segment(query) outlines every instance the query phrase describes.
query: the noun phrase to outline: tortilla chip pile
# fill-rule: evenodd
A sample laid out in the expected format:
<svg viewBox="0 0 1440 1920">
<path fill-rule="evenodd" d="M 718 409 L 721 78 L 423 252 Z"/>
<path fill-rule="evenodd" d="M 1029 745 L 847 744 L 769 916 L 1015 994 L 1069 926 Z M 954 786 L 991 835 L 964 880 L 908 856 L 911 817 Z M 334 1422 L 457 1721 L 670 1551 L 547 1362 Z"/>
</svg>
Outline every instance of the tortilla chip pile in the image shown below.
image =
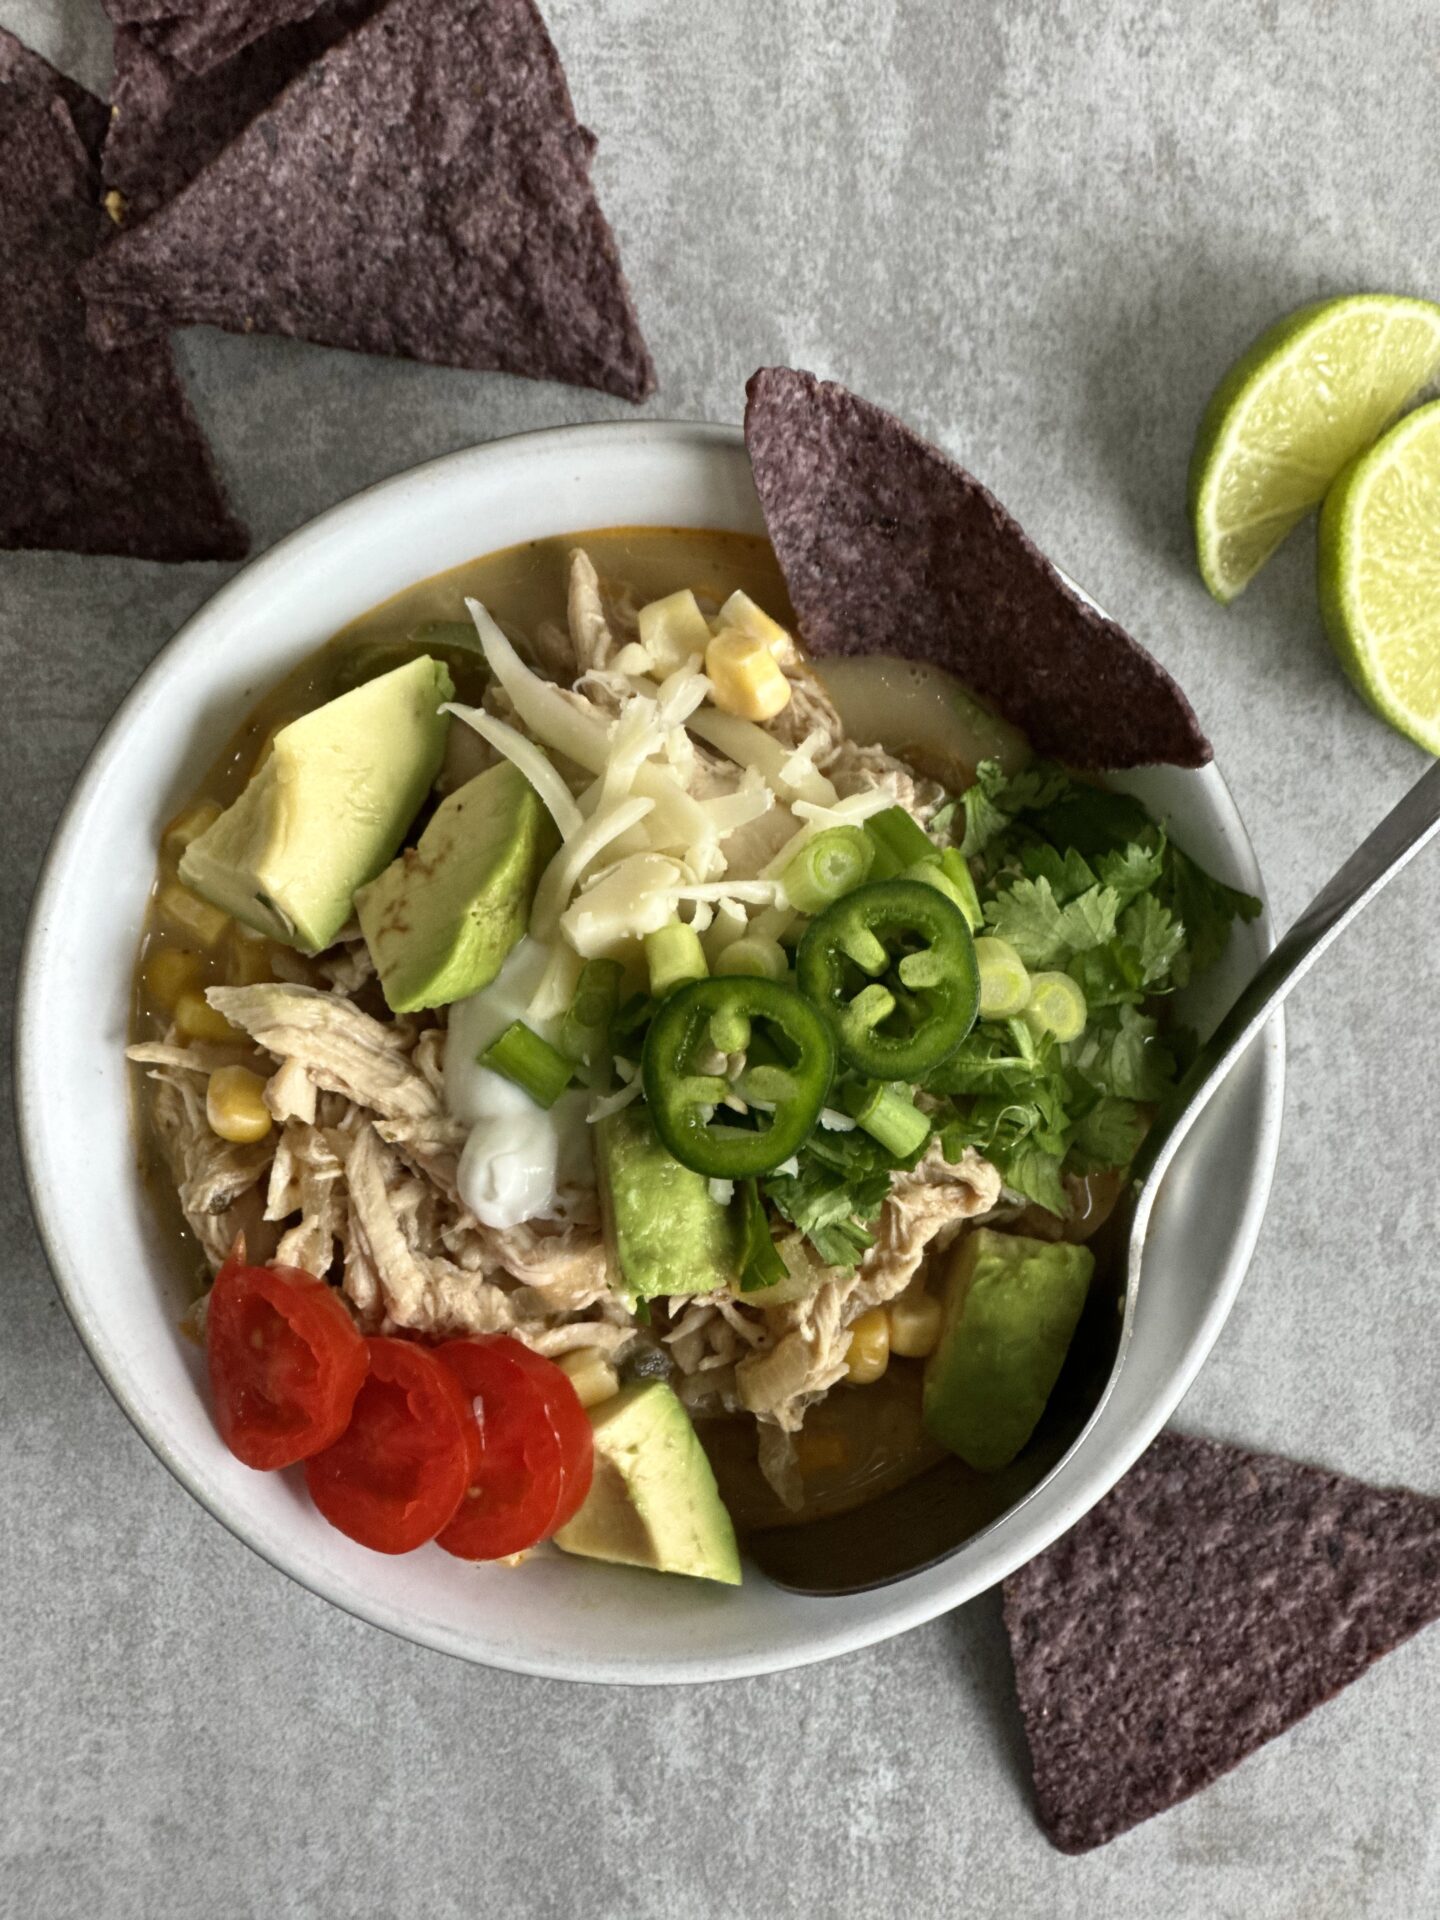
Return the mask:
<svg viewBox="0 0 1440 1920">
<path fill-rule="evenodd" d="M 5 358 L 0 384 L 0 544 L 173 557 L 237 557 L 246 540 L 227 512 L 161 338 L 169 327 L 204 321 L 241 334 L 265 330 L 361 351 L 581 384 L 639 402 L 656 384 L 612 236 L 589 181 L 595 140 L 576 118 L 561 64 L 533 0 L 105 0 L 116 26 L 113 112 L 5 35 L 0 91 L 6 272 L 0 302 Z"/>
<path fill-rule="evenodd" d="M 923 660 L 951 671 L 1027 735 L 1036 751 L 1080 769 L 1116 769 L 1163 762 L 1196 768 L 1211 759 L 1211 749 L 1185 696 L 1156 660 L 1070 587 L 995 498 L 979 482 L 889 414 L 845 389 L 791 368 L 760 369 L 747 387 L 746 442 L 770 537 L 787 583 L 805 644 L 816 656 L 882 653 Z"/>
<path fill-rule="evenodd" d="M 156 339 L 117 356 L 102 353 L 89 341 L 76 272 L 100 244 L 108 224 L 99 207 L 99 153 L 108 116 L 104 104 L 0 31 L 0 355 L 0 547 L 74 550 L 154 559 L 237 558 L 247 549 L 246 532 L 230 514 L 202 434 L 186 400 L 165 341 Z"/>
<path fill-rule="evenodd" d="M 1113 1492 L 1058 1543 L 1005 1582 L 1004 1605 L 1042 1826 L 1056 1846 L 1071 1853 L 1096 1847 L 1203 1788 L 1357 1678 L 1369 1665 L 1440 1615 L 1440 1501 L 1403 1490 L 1384 1490 L 1291 1461 L 1166 1432 Z"/>
<path fill-rule="evenodd" d="M 113 187 L 149 217 L 125 228 L 83 276 L 98 338 L 112 345 L 164 327 L 204 322 L 237 332 L 270 331 L 348 349 L 580 383 L 638 402 L 655 383 L 611 234 L 589 182 L 594 142 L 577 121 L 558 56 L 531 0 L 332 0 L 199 74 L 142 26 L 121 31 Z"/>
</svg>

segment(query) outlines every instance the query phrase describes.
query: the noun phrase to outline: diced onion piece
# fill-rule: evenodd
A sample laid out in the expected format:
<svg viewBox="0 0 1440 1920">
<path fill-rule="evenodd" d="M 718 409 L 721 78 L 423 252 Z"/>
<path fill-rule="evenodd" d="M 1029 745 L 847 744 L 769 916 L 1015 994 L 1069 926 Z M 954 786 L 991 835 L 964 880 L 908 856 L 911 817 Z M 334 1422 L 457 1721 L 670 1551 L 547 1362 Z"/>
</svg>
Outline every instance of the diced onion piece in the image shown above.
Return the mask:
<svg viewBox="0 0 1440 1920">
<path fill-rule="evenodd" d="M 705 656 L 705 672 L 712 686 L 714 704 L 723 711 L 751 721 L 769 721 L 785 709 L 791 698 L 791 686 L 766 642 L 737 628 L 723 627 L 711 641 Z"/>
<path fill-rule="evenodd" d="M 681 667 L 693 656 L 703 656 L 710 640 L 710 631 L 693 593 L 686 589 L 649 603 L 638 611 L 640 642 L 651 662 L 651 670 L 658 675 L 666 675 Z"/>
<path fill-rule="evenodd" d="M 784 800 L 800 799 L 824 806 L 833 806 L 838 798 L 834 785 L 807 761 L 808 772 L 801 770 L 798 783 L 793 785 L 786 773 L 797 753 L 782 741 L 751 722 L 707 707 L 696 712 L 688 722 L 690 732 L 741 766 L 754 767 L 777 794 Z M 878 804 L 890 804 L 887 798 Z"/>
<path fill-rule="evenodd" d="M 707 1182 L 710 1199 L 718 1206 L 727 1207 L 734 1201 L 735 1181 L 724 1179 L 712 1178 Z"/>
<path fill-rule="evenodd" d="M 633 677 L 647 676 L 651 670 L 650 658 L 643 646 L 636 642 L 629 642 L 619 649 L 610 664 L 610 669 L 617 673 Z"/>
<path fill-rule="evenodd" d="M 527 779 L 551 815 L 563 839 L 567 839 L 583 825 L 581 811 L 563 779 L 541 747 L 512 726 L 476 708 L 449 702 L 445 709 L 470 727 L 515 766 Z"/>
</svg>

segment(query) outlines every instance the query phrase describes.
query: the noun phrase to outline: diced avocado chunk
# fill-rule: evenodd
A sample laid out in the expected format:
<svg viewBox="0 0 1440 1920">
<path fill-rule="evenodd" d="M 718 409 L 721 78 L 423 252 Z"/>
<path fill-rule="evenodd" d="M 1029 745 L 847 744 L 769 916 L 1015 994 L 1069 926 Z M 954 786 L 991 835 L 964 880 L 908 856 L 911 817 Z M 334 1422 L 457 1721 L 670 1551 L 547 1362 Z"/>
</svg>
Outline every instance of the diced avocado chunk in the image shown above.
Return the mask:
<svg viewBox="0 0 1440 1920">
<path fill-rule="evenodd" d="M 1027 1443 L 1053 1390 L 1083 1308 L 1094 1267 L 1094 1257 L 1086 1246 L 1032 1239 L 982 1228 L 973 1230 L 958 1243 L 945 1278 L 943 1325 L 938 1346 L 925 1367 L 923 1423 L 932 1437 L 979 1471 L 994 1471 L 1010 1463 Z"/>
<path fill-rule="evenodd" d="M 270 753 L 237 800 L 185 851 L 179 873 L 185 884 L 256 931 L 311 955 L 330 945 L 352 914 L 354 894 L 390 862 L 440 769 L 450 717 L 439 711 L 454 689 L 443 665 L 424 655 L 340 696 L 277 731 Z"/>
<path fill-rule="evenodd" d="M 634 1384 L 593 1409 L 594 1476 L 588 1496 L 576 1514 L 554 1537 L 557 1545 L 571 1554 L 739 1585 L 742 1576 L 733 1524 L 721 1500 L 710 1463 L 681 1402 L 669 1386 L 657 1381 Z"/>
<path fill-rule="evenodd" d="M 534 789 L 514 765 L 503 761 L 466 783 L 441 804 L 414 848 L 408 848 L 355 897 L 358 917 L 389 1008 L 398 1013 L 449 1004 L 479 991 L 494 979 L 510 951 L 524 934 L 539 875 L 557 845 L 556 829 Z"/>
<path fill-rule="evenodd" d="M 600 1201 L 605 1234 L 626 1291 L 637 1298 L 706 1292 L 739 1281 L 740 1231 L 732 1211 L 713 1197 L 706 1177 L 681 1165 L 660 1142 L 644 1107 L 634 1103 L 598 1122 L 594 1130 Z"/>
</svg>

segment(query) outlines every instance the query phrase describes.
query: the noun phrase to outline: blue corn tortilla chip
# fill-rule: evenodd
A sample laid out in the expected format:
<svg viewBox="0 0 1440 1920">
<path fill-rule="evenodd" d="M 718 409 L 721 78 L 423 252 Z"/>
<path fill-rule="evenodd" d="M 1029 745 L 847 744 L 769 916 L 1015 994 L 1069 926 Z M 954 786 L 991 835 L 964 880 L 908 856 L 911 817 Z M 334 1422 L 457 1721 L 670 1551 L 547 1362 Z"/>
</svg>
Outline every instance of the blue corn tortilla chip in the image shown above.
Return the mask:
<svg viewBox="0 0 1440 1920">
<path fill-rule="evenodd" d="M 1440 1501 L 1401 1489 L 1384 1489 L 1288 1460 L 1167 1431 L 1108 1496 L 1063 1538 L 1004 1583 L 1004 1611 L 1042 1828 L 1067 1853 L 1091 1850 L 1197 1792 L 1358 1678 L 1368 1666 L 1440 1615 Z"/>
<path fill-rule="evenodd" d="M 305 18 L 272 31 L 202 73 L 193 72 L 166 50 L 163 39 L 144 26 L 120 26 L 115 32 L 111 121 L 102 155 L 103 184 L 108 194 L 119 194 L 120 202 L 108 201 L 117 225 L 135 225 L 177 194 L 247 126 L 302 71 L 353 28 L 377 13 L 386 0 L 330 0 L 312 7 Z"/>
<path fill-rule="evenodd" d="M 75 272 L 92 255 L 106 222 L 98 206 L 98 152 L 107 117 L 105 106 L 0 30 L 0 295 L 0 548 L 71 550 L 167 560 L 240 557 L 246 550 L 247 536 L 229 512 L 206 446 L 163 341 L 110 356 L 91 343 Z"/>
<path fill-rule="evenodd" d="M 304 20 L 322 6 L 322 0 L 102 0 L 103 7 L 118 27 L 144 26 L 156 51 L 196 73 L 204 73 L 228 61 L 253 42 L 279 28 Z"/>
<path fill-rule="evenodd" d="M 746 443 L 767 526 L 807 646 L 816 656 L 878 653 L 921 659 L 947 669 L 1027 735 L 1036 751 L 1083 770 L 1117 769 L 1162 762 L 1197 768 L 1213 756 L 1193 710 L 1174 680 L 1141 646 L 1070 588 L 1003 507 L 979 482 L 891 415 L 840 386 L 790 368 L 758 370 L 747 386 Z"/>
<path fill-rule="evenodd" d="M 653 390 L 654 376 L 612 238 L 589 181 L 592 140 L 576 119 L 559 59 L 532 0 L 390 0 L 388 5 L 312 63 L 173 199 L 133 230 L 120 233 L 84 275 L 97 338 L 111 344 L 148 328 L 204 322 L 239 332 L 269 331 L 361 351 L 587 385 L 637 402 Z"/>
</svg>

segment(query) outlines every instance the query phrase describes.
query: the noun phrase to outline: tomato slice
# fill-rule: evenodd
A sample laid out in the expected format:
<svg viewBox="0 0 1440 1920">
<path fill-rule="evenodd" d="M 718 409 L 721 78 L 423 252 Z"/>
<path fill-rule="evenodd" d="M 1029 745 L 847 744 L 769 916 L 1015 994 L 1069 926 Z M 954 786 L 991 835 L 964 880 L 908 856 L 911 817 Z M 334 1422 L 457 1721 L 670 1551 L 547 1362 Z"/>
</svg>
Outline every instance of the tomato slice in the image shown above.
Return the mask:
<svg viewBox="0 0 1440 1920">
<path fill-rule="evenodd" d="M 262 1470 L 286 1467 L 330 1447 L 345 1431 L 368 1368 L 366 1345 L 343 1301 L 325 1282 L 299 1268 L 246 1266 L 242 1243 L 223 1265 L 209 1297 L 206 1324 L 207 1359 L 216 1424 L 227 1446 L 245 1465 Z"/>
<path fill-rule="evenodd" d="M 472 1560 L 496 1559 L 521 1552 L 548 1536 L 573 1510 L 574 1489 L 583 1459 L 587 1486 L 589 1459 L 581 1455 L 563 1398 L 554 1390 L 551 1375 L 560 1381 L 585 1426 L 585 1445 L 590 1446 L 590 1429 L 569 1382 L 553 1365 L 504 1335 L 447 1341 L 436 1352 L 475 1401 L 481 1436 L 481 1454 L 456 1515 L 439 1536 L 438 1545 L 459 1557 Z M 566 1434 L 554 1414 L 559 1405 Z"/>
<path fill-rule="evenodd" d="M 450 1521 L 465 1492 L 480 1453 L 480 1438 L 470 1400 L 453 1374 L 431 1351 L 399 1338 L 375 1337 L 365 1340 L 370 1369 L 342 1438 L 306 1462 L 306 1481 L 316 1506 L 330 1523 L 356 1541 L 381 1553 L 404 1553 L 434 1538 Z"/>
<path fill-rule="evenodd" d="M 561 1500 L 549 1532 L 556 1531 L 573 1517 L 588 1494 L 593 1476 L 594 1451 L 592 1426 L 569 1377 L 551 1360 L 508 1338 L 505 1343 L 516 1363 L 544 1393 L 550 1417 L 561 1444 L 563 1460 Z"/>
</svg>

